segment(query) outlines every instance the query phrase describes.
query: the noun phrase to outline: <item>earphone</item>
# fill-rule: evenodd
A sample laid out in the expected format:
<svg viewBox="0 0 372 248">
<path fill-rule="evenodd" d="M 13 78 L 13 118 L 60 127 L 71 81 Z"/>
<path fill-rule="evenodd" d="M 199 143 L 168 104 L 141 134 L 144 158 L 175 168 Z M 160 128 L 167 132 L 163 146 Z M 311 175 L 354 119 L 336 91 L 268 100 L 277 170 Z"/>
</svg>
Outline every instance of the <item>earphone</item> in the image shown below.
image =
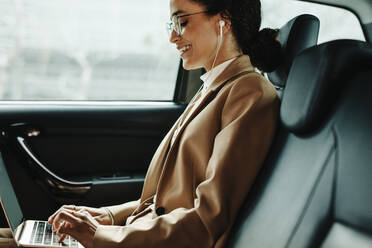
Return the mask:
<svg viewBox="0 0 372 248">
<path fill-rule="evenodd" d="M 217 58 L 222 44 L 223 38 L 223 27 L 225 26 L 225 22 L 224 20 L 220 20 L 219 23 L 220 30 L 219 34 L 217 47 L 216 54 L 214 60 L 212 64 L 211 70 L 213 69 Z M 205 81 L 207 81 L 210 75 L 211 75 L 210 73 Z"/>
<path fill-rule="evenodd" d="M 224 35 L 223 34 L 223 28 L 225 25 L 225 21 L 221 20 L 219 21 L 220 31 L 220 36 Z"/>
<path fill-rule="evenodd" d="M 217 51 L 212 65 L 212 68 L 213 70 L 218 54 L 222 44 L 223 38 L 223 27 L 225 26 L 225 22 L 224 20 L 220 20 L 219 23 L 220 31 L 218 39 Z"/>
<path fill-rule="evenodd" d="M 223 36 L 223 28 L 225 25 L 225 21 L 224 20 L 220 20 L 219 23 L 220 29 L 219 38 L 219 42 L 222 42 Z"/>
</svg>

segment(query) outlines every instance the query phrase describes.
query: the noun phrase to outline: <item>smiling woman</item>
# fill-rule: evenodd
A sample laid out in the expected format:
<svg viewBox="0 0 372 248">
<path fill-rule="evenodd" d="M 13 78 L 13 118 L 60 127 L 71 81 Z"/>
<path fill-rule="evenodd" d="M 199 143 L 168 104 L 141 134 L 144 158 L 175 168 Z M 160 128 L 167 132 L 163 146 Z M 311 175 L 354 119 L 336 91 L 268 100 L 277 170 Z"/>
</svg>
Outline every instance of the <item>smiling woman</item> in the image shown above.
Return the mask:
<svg viewBox="0 0 372 248">
<path fill-rule="evenodd" d="M 150 163 L 144 183 L 140 199 L 119 205 L 102 208 L 92 208 L 80 206 L 63 206 L 49 218 L 49 223 L 60 236 L 60 242 L 68 235 L 75 237 L 85 248 L 136 247 L 223 247 L 226 241 L 238 211 L 256 176 L 265 158 L 274 136 L 279 110 L 279 99 L 272 84 L 255 70 L 268 71 L 274 70 L 280 60 L 280 44 L 276 39 L 277 31 L 269 29 L 260 30 L 261 18 L 261 0 L 170 0 L 170 11 L 171 21 L 168 26 L 170 33 L 170 41 L 180 52 L 184 68 L 188 70 L 202 68 L 208 72 L 201 77 L 204 82 L 203 86 L 161 142 Z"/>
<path fill-rule="evenodd" d="M 168 25 L 170 40 L 179 51 L 185 70 L 205 68 L 208 72 L 200 78 L 204 81 L 203 86 L 160 144 L 150 164 L 139 200 L 105 208 L 106 212 L 101 209 L 65 206 L 50 217 L 49 223 L 53 224 L 53 229 L 63 236 L 69 234 L 81 242 L 86 247 L 223 247 L 238 211 L 256 176 L 271 144 L 275 131 L 279 107 L 279 100 L 274 88 L 255 68 L 265 71 L 274 70 L 280 60 L 280 44 L 276 39 L 277 31 L 269 29 L 259 30 L 261 22 L 261 5 L 259 0 L 214 1 L 210 0 L 170 0 L 170 21 Z M 101 219 L 94 218 L 97 213 L 107 216 Z M 113 222 L 103 221 L 111 217 Z"/>
<path fill-rule="evenodd" d="M 369 37 L 372 32 L 367 23 L 363 24 L 367 42 L 351 40 L 337 40 L 317 45 L 319 19 L 310 15 L 301 15 L 287 22 L 278 33 L 286 56 L 278 80 L 286 86 L 281 105 L 273 85 L 257 70 L 270 71 L 281 60 L 276 30 L 261 29 L 260 0 L 168 0 L 166 5 L 170 46 L 175 53 L 179 52 L 184 68 L 191 69 L 204 68 L 207 72 L 201 76 L 203 86 L 186 108 L 177 102 L 142 105 L 121 103 L 92 106 L 82 108 L 74 104 L 54 104 L 50 106 L 2 104 L 0 114 L 1 151 L 0 162 L 3 158 L 15 191 L 6 191 L 8 195 L 19 195 L 22 210 L 27 210 L 25 217 L 39 216 L 43 220 L 49 215 L 48 231 L 52 227 L 62 240 L 70 234 L 87 248 L 181 247 L 232 247 L 275 248 L 328 247 L 372 247 L 372 183 L 371 179 L 372 117 L 371 86 L 372 51 Z M 136 17 L 124 25 L 136 27 L 136 21 L 152 26 L 151 15 L 129 10 Z M 0 239 L 0 247 L 16 246 L 11 238 Z M 315 0 L 329 4 L 336 2 L 354 7 L 343 0 Z M 365 0 L 354 0 L 352 4 L 370 7 Z M 4 195 L 4 180 L 0 179 L 0 194 Z M 39 237 L 32 244 L 52 240 Z M 0 230 L 0 236 L 9 237 L 9 232 Z M 193 78 L 186 83 L 199 83 L 199 78 Z M 194 75 L 204 70 L 178 75 Z M 36 228 L 43 231 L 44 223 Z M 164 132 L 174 123 L 169 132 Z M 146 88 L 145 83 L 137 86 Z"/>
</svg>

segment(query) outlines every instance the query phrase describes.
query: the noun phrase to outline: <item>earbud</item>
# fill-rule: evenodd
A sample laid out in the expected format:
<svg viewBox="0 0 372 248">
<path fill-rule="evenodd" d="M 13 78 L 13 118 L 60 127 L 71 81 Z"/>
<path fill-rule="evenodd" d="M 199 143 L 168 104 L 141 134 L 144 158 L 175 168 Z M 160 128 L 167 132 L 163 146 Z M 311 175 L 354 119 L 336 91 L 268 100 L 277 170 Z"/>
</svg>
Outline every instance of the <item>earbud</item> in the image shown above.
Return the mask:
<svg viewBox="0 0 372 248">
<path fill-rule="evenodd" d="M 219 35 L 222 40 L 223 32 L 223 28 L 225 25 L 225 21 L 221 20 L 219 21 L 220 31 L 220 35 Z"/>
<path fill-rule="evenodd" d="M 224 26 L 225 26 L 225 21 L 221 20 L 220 19 L 219 24 L 221 28 Z"/>
<path fill-rule="evenodd" d="M 224 36 L 223 35 L 223 28 L 225 25 L 225 21 L 221 20 L 219 21 L 220 31 L 220 37 Z"/>
</svg>

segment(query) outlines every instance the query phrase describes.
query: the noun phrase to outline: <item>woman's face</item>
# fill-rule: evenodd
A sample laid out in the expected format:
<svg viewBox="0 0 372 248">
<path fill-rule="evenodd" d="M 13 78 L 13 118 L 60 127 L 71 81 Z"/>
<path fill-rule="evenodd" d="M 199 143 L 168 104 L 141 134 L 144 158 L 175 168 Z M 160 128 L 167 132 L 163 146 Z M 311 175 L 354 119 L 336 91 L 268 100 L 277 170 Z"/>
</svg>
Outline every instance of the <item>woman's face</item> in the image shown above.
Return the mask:
<svg viewBox="0 0 372 248">
<path fill-rule="evenodd" d="M 183 67 L 188 70 L 204 67 L 208 71 L 212 65 L 216 52 L 218 37 L 218 16 L 209 17 L 205 13 L 201 13 L 189 16 L 181 17 L 182 16 L 205 11 L 204 7 L 190 0 L 170 0 L 170 14 L 171 18 L 176 15 L 180 16 L 179 21 L 182 28 L 182 35 L 178 36 L 176 32 L 172 30 L 170 41 L 175 44 L 180 53 L 180 55 L 183 61 Z"/>
</svg>

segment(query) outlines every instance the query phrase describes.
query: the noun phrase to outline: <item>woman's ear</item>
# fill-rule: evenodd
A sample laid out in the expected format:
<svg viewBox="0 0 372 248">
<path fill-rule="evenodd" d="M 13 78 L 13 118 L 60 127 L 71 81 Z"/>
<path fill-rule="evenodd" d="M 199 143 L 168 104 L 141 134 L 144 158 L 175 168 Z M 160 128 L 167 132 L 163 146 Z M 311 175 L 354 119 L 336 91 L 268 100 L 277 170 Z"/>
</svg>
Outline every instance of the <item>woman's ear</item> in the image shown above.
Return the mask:
<svg viewBox="0 0 372 248">
<path fill-rule="evenodd" d="M 215 18 L 214 20 L 216 24 L 216 27 L 218 31 L 218 34 L 221 34 L 221 31 L 224 35 L 228 29 L 229 30 L 231 25 L 231 21 L 226 18 L 225 18 L 220 14 L 219 14 L 214 17 Z"/>
<path fill-rule="evenodd" d="M 220 28 L 220 32 L 222 32 L 224 34 L 229 31 L 231 26 L 231 22 L 225 19 L 223 19 L 219 21 Z"/>
<path fill-rule="evenodd" d="M 222 16 L 224 15 L 218 14 L 218 24 L 221 29 L 222 27 L 224 34 L 226 30 L 230 29 L 231 25 L 231 21 L 229 20 L 225 17 Z"/>
</svg>

